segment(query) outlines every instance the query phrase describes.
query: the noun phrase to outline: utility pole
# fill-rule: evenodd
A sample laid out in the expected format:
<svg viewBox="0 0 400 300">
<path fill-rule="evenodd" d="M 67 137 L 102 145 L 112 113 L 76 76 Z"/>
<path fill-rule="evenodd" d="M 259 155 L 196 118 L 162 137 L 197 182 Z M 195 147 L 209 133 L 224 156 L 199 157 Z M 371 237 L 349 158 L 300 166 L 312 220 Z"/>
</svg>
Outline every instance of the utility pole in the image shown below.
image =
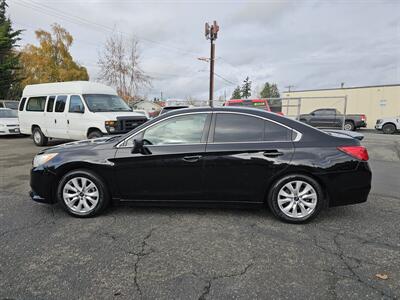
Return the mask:
<svg viewBox="0 0 400 300">
<path fill-rule="evenodd" d="M 289 86 L 284 86 L 287 88 L 289 93 L 291 92 L 291 88 L 294 88 L 296 86 L 292 85 L 287 85 Z"/>
<path fill-rule="evenodd" d="M 210 74 L 209 95 L 209 103 L 210 107 L 213 107 L 213 102 L 214 80 L 214 73 L 215 51 L 215 45 L 214 41 L 216 40 L 218 36 L 219 26 L 216 21 L 213 21 L 213 23 L 211 26 L 207 23 L 205 23 L 205 37 L 210 40 L 210 47 L 211 45 L 210 53 Z"/>
</svg>

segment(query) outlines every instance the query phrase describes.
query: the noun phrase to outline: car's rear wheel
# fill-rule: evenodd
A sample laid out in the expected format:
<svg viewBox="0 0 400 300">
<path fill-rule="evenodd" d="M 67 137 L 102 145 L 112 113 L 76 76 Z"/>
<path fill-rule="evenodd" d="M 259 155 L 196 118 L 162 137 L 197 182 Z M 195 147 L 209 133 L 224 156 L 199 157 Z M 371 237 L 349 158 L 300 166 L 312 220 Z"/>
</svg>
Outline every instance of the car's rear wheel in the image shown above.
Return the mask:
<svg viewBox="0 0 400 300">
<path fill-rule="evenodd" d="M 40 146 L 46 146 L 48 142 L 48 138 L 44 135 L 39 127 L 34 127 L 32 131 L 32 137 L 35 144 L 35 145 Z"/>
<path fill-rule="evenodd" d="M 105 183 L 95 173 L 85 170 L 76 170 L 68 173 L 62 178 L 58 186 L 57 192 L 58 198 L 65 210 L 70 214 L 76 217 L 90 217 L 98 214 L 108 205 L 109 197 Z"/>
<path fill-rule="evenodd" d="M 344 130 L 349 131 L 353 131 L 355 130 L 355 126 L 353 122 L 351 121 L 346 121 L 344 126 Z"/>
<path fill-rule="evenodd" d="M 391 134 L 395 133 L 396 129 L 395 125 L 393 124 L 385 124 L 382 128 L 383 133 L 387 134 Z"/>
<path fill-rule="evenodd" d="M 273 214 L 280 219 L 286 222 L 295 223 L 300 223 L 308 221 L 317 216 L 324 205 L 324 199 L 321 187 L 314 179 L 308 176 L 299 174 L 297 175 L 289 175 L 282 178 L 274 184 L 267 200 L 269 206 Z"/>
</svg>

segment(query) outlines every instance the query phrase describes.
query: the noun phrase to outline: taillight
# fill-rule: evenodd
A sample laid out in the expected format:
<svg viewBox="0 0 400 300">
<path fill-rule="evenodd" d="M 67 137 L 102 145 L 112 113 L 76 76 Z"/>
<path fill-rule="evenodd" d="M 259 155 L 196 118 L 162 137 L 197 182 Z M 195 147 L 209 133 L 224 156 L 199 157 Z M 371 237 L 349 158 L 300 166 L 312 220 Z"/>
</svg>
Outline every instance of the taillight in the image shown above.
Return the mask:
<svg viewBox="0 0 400 300">
<path fill-rule="evenodd" d="M 366 148 L 362 146 L 341 146 L 343 147 L 338 147 L 338 151 L 339 150 L 357 159 L 364 161 L 368 161 L 369 157 L 368 153 Z"/>
<path fill-rule="evenodd" d="M 366 115 L 361 115 L 361 119 L 362 121 L 366 121 Z"/>
</svg>

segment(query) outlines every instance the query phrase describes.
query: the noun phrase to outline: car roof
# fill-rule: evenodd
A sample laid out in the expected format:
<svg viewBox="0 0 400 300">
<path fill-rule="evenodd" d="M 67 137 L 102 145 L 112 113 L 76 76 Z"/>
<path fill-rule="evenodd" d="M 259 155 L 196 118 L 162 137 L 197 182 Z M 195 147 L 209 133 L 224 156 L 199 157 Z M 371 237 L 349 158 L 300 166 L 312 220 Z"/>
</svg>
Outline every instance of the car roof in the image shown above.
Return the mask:
<svg viewBox="0 0 400 300">
<path fill-rule="evenodd" d="M 106 85 L 94 82 L 84 81 L 69 81 L 71 82 L 66 82 L 48 83 L 28 85 L 24 88 L 23 93 L 23 97 L 40 96 L 52 95 L 65 94 L 102 94 L 117 95 L 116 91 L 112 88 Z"/>
</svg>

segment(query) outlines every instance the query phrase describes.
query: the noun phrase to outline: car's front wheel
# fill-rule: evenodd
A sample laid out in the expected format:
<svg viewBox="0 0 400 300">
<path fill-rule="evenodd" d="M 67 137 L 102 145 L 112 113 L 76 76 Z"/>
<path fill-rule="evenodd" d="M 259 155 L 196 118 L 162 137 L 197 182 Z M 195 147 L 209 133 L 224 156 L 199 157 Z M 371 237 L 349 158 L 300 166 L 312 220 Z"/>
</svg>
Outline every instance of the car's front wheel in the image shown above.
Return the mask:
<svg viewBox="0 0 400 300">
<path fill-rule="evenodd" d="M 98 214 L 108 205 L 109 199 L 108 191 L 107 191 L 106 186 L 101 178 L 91 171 L 85 170 L 75 170 L 68 173 L 60 180 L 57 191 L 58 199 L 65 210 L 70 214 L 76 217 L 90 217 Z"/>
<path fill-rule="evenodd" d="M 318 215 L 324 205 L 324 199 L 321 187 L 314 179 L 308 176 L 299 174 L 297 175 L 289 175 L 282 178 L 274 183 L 267 199 L 268 205 L 274 215 L 285 222 L 296 223 L 302 223 L 310 220 Z"/>
<path fill-rule="evenodd" d="M 396 130 L 396 128 L 394 124 L 392 124 L 388 123 L 390 124 L 385 124 L 382 128 L 383 133 L 386 134 L 394 134 Z"/>
</svg>

